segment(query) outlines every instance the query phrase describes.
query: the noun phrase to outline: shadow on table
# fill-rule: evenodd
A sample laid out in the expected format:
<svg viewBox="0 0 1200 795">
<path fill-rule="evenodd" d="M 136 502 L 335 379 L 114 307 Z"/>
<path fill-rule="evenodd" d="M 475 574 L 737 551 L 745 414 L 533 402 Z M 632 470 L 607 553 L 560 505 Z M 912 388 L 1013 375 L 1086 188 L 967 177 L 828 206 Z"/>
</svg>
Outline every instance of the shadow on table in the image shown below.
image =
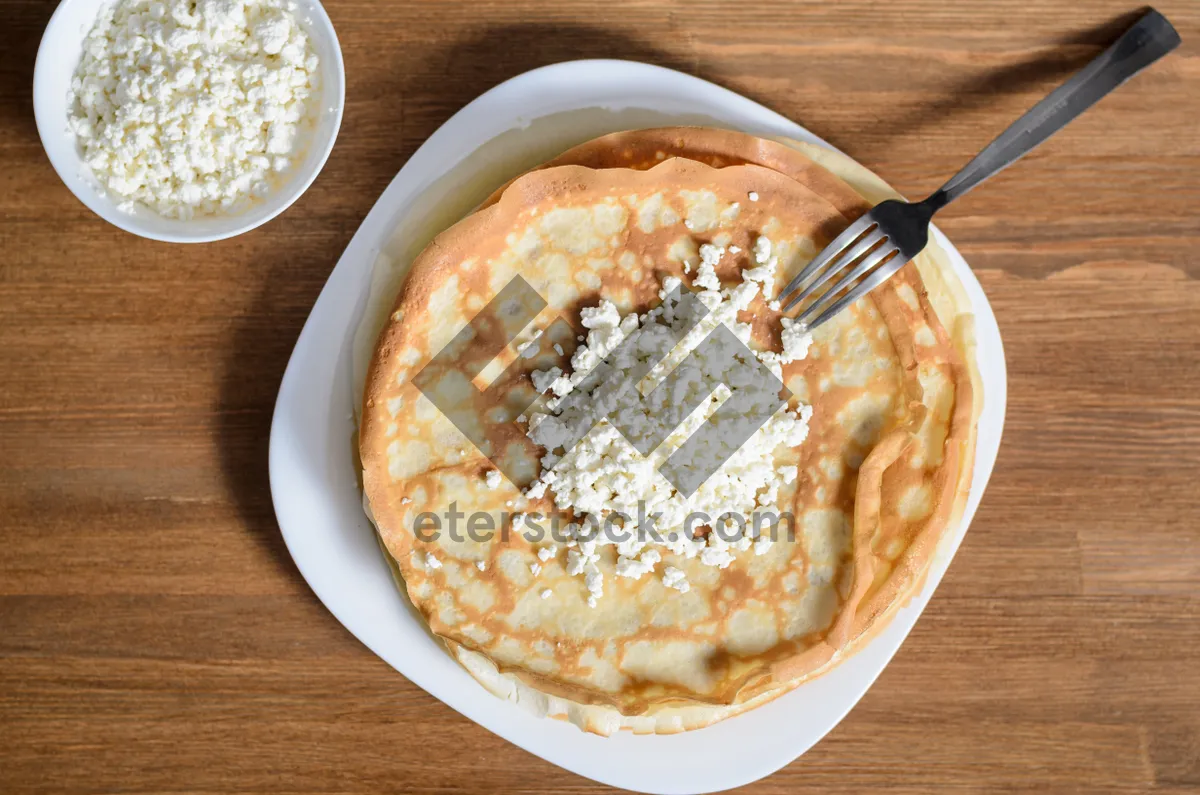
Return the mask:
<svg viewBox="0 0 1200 795">
<path fill-rule="evenodd" d="M 401 93 L 408 102 L 417 103 L 425 112 L 406 114 L 406 137 L 413 136 L 418 144 L 430 135 L 457 110 L 489 89 L 515 76 L 540 67 L 571 60 L 612 58 L 638 61 L 694 73 L 698 64 L 688 49 L 673 52 L 658 48 L 652 44 L 614 31 L 578 25 L 520 24 L 491 29 L 425 54 L 420 63 L 420 72 L 402 86 Z"/>
<path fill-rule="evenodd" d="M 1048 93 L 1080 69 L 1114 41 L 1150 8 L 1143 7 L 1138 10 L 1124 13 L 1105 22 L 1057 38 L 1030 59 L 982 74 L 974 74 L 957 81 L 942 98 L 912 106 L 880 109 L 879 115 L 892 138 L 913 137 L 952 118 L 981 107 L 995 106 L 997 96 L 1029 93 L 1033 98 L 1029 105 L 1042 98 L 1039 92 Z M 978 146 L 981 150 L 989 141 L 980 139 Z M 844 147 L 852 156 L 854 146 Z M 998 135 L 1003 129 L 998 128 L 993 132 Z"/>
<path fill-rule="evenodd" d="M 6 143 L 39 141 L 33 110 L 33 77 L 37 54 L 42 34 L 55 8 L 54 3 L 44 4 L 24 4 L 17 8 L 9 7 L 0 41 L 0 50 L 4 54 L 0 58 L 0 129 L 7 139 Z"/>
</svg>

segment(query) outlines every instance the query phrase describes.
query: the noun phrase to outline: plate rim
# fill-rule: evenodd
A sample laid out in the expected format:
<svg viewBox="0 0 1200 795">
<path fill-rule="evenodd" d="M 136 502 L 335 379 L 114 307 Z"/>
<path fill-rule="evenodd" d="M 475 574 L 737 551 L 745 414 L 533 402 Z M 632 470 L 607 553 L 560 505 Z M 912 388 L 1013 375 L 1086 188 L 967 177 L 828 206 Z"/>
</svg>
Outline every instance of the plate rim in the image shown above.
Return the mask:
<svg viewBox="0 0 1200 795">
<path fill-rule="evenodd" d="M 515 109 L 538 90 L 569 85 L 581 96 L 605 81 L 634 80 L 701 94 L 725 116 L 745 116 L 747 127 L 759 134 L 785 135 L 837 149 L 798 124 L 741 95 L 691 75 L 635 61 L 592 59 L 557 63 L 520 74 L 492 88 L 455 113 L 414 152 L 373 205 L 332 270 L 301 331 L 283 377 L 272 418 L 269 461 L 272 497 L 281 531 L 298 569 L 323 604 L 355 637 L 405 677 L 469 719 L 527 751 L 576 774 L 614 786 L 651 793 L 713 792 L 740 786 L 770 774 L 802 755 L 826 734 L 856 705 L 897 651 L 937 587 L 966 532 L 988 482 L 1003 429 L 1007 384 L 1003 347 L 995 317 L 978 282 L 955 247 L 935 226 L 934 237 L 946 250 L 970 295 L 976 318 L 981 375 L 989 375 L 976 455 L 976 466 L 966 512 L 940 559 L 934 562 L 924 587 L 876 638 L 829 673 L 765 705 L 709 727 L 675 735 L 637 736 L 624 732 L 609 739 L 586 735 L 572 726 L 524 714 L 518 707 L 493 696 L 470 678 L 471 687 L 458 694 L 432 671 L 419 670 L 420 661 L 405 666 L 380 648 L 381 638 L 363 630 L 359 615 L 346 616 L 321 561 L 304 549 L 303 531 L 291 520 L 292 484 L 285 469 L 293 440 L 287 437 L 289 413 L 295 409 L 296 384 L 310 354 L 318 326 L 334 302 L 348 297 L 347 283 L 354 275 L 369 280 L 370 267 L 390 236 L 391 224 L 408 181 L 414 182 L 408 193 L 418 195 L 432 185 L 418 167 L 475 117 L 507 109 L 511 130 L 528 126 L 530 119 Z M 781 709 L 789 699 L 819 682 L 849 677 L 854 689 L 826 717 L 827 726 L 800 742 L 778 742 L 751 762 L 742 754 L 716 770 L 674 770 L 659 776 L 642 767 L 628 774 L 616 758 L 641 756 L 648 747 L 656 753 L 684 753 L 693 738 L 710 735 L 736 722 L 743 737 L 750 717 Z M 529 719 L 577 734 L 574 740 L 554 729 L 545 732 L 529 724 Z M 571 757 L 581 751 L 603 755 L 599 762 Z M 354 326 L 362 307 L 352 310 L 348 321 Z M 982 358 L 985 341 L 992 359 L 986 365 Z M 983 433 L 985 416 L 990 423 L 986 448 Z M 446 174 L 459 161 L 443 164 Z M 458 664 L 443 652 L 446 661 L 457 669 Z M 898 635 L 881 645 L 887 635 Z M 874 646 L 871 658 L 863 655 Z"/>
</svg>

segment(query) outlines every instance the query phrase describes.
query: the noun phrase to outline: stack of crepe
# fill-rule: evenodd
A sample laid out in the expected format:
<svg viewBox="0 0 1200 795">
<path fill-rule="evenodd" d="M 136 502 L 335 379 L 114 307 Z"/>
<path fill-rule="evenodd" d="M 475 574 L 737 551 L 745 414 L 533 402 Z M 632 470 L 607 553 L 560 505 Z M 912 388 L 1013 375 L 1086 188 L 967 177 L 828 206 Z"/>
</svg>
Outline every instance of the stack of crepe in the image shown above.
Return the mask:
<svg viewBox="0 0 1200 795">
<path fill-rule="evenodd" d="M 624 314 L 655 307 L 666 276 L 692 283 L 698 246 L 715 241 L 743 256 L 724 256 L 716 270 L 724 285 L 738 283 L 759 235 L 769 235 L 779 262 L 775 282 L 740 317 L 753 327 L 752 347 L 780 351 L 781 316 L 768 302 L 811 257 L 872 204 L 894 194 L 872 174 L 840 154 L 805 144 L 705 128 L 669 128 L 616 133 L 585 143 L 500 188 L 478 210 L 440 234 L 412 263 L 388 314 L 363 326 L 379 333 L 364 386 L 359 442 L 366 502 L 402 591 L 455 658 L 490 692 L 593 732 L 671 733 L 702 727 L 771 700 L 818 675 L 862 646 L 919 589 L 940 543 L 959 522 L 969 488 L 980 397 L 969 303 L 944 254 L 933 245 L 886 283 L 815 332 L 808 357 L 782 366 L 792 405 L 812 405 L 808 439 L 774 457 L 799 472 L 778 502 L 796 517 L 795 538 L 775 543 L 766 554 L 741 553 L 724 569 L 669 555 L 663 560 L 687 573 L 688 592 L 666 588 L 659 576 L 614 577 L 615 552 L 600 555 L 605 595 L 591 606 L 582 579 L 568 575 L 560 546 L 514 534 L 485 541 L 418 538 L 414 528 L 421 512 L 489 512 L 498 527 L 515 504 L 524 512 L 553 511 L 552 494 L 525 499 L 520 490 L 540 474 L 535 450 L 522 483 L 488 484 L 492 458 L 513 445 L 510 421 L 476 430 L 476 446 L 412 383 L 419 372 L 518 274 L 548 303 L 533 325 L 544 328 L 560 318 L 582 334 L 580 311 L 607 298 Z M 559 353 L 545 346 L 531 366 L 570 368 L 570 346 Z M 522 385 L 515 351 L 507 351 L 489 369 Z"/>
</svg>

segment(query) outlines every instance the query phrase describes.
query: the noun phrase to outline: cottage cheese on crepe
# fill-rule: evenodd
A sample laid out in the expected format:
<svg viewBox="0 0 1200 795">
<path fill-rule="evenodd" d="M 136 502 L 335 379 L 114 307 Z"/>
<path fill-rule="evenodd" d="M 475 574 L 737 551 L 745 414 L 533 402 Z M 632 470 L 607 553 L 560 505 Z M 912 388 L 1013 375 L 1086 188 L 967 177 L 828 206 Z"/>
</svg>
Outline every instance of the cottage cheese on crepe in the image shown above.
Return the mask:
<svg viewBox="0 0 1200 795">
<path fill-rule="evenodd" d="M 726 462 L 690 496 L 682 496 L 659 471 L 664 462 L 708 421 L 730 391 L 723 383 L 709 393 L 715 372 L 732 354 L 710 363 L 697 348 L 718 324 L 725 325 L 744 346 L 750 343 L 752 328 L 737 319 L 738 312 L 748 310 L 763 284 L 772 284 L 777 266 L 768 238 L 760 236 L 756 245 L 761 265 L 742 271 L 742 283 L 724 290 L 714 271 L 726 249 L 708 244 L 699 246 L 700 262 L 693 285 L 704 288 L 699 299 L 708 312 L 649 374 L 642 404 L 624 411 L 625 427 L 653 426 L 652 418 L 670 413 L 672 406 L 703 401 L 650 456 L 644 456 L 605 418 L 561 459 L 551 451 L 542 461 L 548 467 L 524 495 L 531 498 L 552 490 L 556 509 L 589 515 L 601 521 L 614 514 L 632 517 L 643 513 L 653 515 L 659 536 L 632 535 L 620 541 L 604 534 L 568 553 L 568 573 L 591 577 L 588 602 L 594 607 L 602 593 L 597 544 L 617 547 L 616 576 L 638 579 L 656 570 L 664 550 L 721 569 L 728 567 L 737 552 L 765 553 L 774 541 L 756 524 L 745 524 L 754 516 L 779 517 L 777 498 L 781 488 L 796 479 L 797 467 L 777 465 L 774 453 L 779 446 L 797 448 L 807 436 L 811 407 L 804 405 L 779 410 L 742 445 L 719 437 L 706 455 Z M 584 326 L 590 328 L 586 342 L 573 352 L 569 377 L 556 368 L 545 387 L 554 391 L 548 407 L 554 409 L 583 382 L 600 358 L 615 349 L 635 326 L 648 336 L 685 320 L 675 316 L 680 278 L 668 275 L 659 294 L 662 309 L 622 318 L 609 300 L 582 311 Z M 530 438 L 549 451 L 557 450 L 565 419 L 547 414 L 535 414 L 530 421 Z M 782 365 L 803 358 L 812 339 L 801 333 L 799 343 L 784 344 L 784 355 L 762 350 L 755 353 L 782 380 Z M 719 531 L 697 539 L 686 532 L 687 517 L 698 513 L 715 518 L 731 514 Z M 689 588 L 684 571 L 668 565 L 661 576 L 664 584 L 684 593 Z M 653 391 L 667 373 L 686 368 L 673 393 Z"/>
</svg>

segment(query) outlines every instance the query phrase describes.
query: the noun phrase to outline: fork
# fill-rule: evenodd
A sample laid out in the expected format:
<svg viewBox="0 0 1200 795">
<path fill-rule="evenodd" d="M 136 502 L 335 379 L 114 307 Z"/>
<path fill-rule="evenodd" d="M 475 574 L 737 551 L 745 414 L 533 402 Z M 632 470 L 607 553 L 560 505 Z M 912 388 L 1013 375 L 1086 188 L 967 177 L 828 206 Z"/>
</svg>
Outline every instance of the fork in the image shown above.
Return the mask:
<svg viewBox="0 0 1200 795">
<path fill-rule="evenodd" d="M 817 328 L 889 278 L 927 246 L 931 218 L 937 211 L 1026 154 L 1135 74 L 1178 47 L 1181 38 L 1164 16 L 1152 8 L 1112 45 L 1012 124 L 942 187 L 923 201 L 914 203 L 886 199 L 849 226 L 823 250 L 778 294 L 781 305 L 793 291 L 797 294 L 783 305 L 784 313 L 815 294 L 835 276 L 841 277 L 795 318 L 807 331 Z"/>
</svg>

